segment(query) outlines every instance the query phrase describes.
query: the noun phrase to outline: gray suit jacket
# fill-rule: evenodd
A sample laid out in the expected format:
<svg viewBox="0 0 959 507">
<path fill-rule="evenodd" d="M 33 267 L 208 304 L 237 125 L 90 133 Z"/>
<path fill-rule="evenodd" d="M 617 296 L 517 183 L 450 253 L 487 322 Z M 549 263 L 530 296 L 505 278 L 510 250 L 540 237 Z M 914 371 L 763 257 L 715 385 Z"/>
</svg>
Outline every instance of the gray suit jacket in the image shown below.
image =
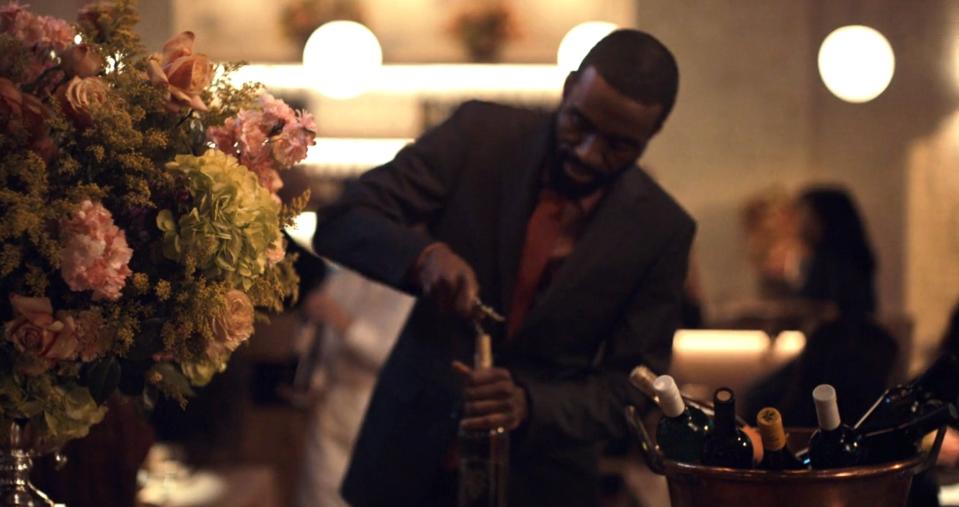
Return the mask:
<svg viewBox="0 0 959 507">
<path fill-rule="evenodd" d="M 525 426 L 511 436 L 510 505 L 590 505 L 596 497 L 598 450 L 604 441 L 627 434 L 623 408 L 636 395 L 628 385 L 628 371 L 641 362 L 660 372 L 668 368 L 673 333 L 677 325 L 688 254 L 695 227 L 691 218 L 638 166 L 625 172 L 595 209 L 576 246 L 532 308 L 515 336 L 506 341 L 502 328 L 494 331 L 495 364 L 507 368 L 529 394 L 530 416 Z M 476 270 L 483 300 L 501 311 L 507 308 L 514 286 L 527 220 L 533 210 L 545 154 L 552 146 L 553 118 L 547 114 L 471 101 L 460 107 L 447 121 L 401 151 L 392 162 L 368 172 L 346 191 L 318 228 L 314 241 L 316 251 L 382 282 L 406 289 L 408 271 L 422 249 L 432 241 L 444 241 Z M 426 505 L 443 457 L 456 433 L 461 404 L 461 383 L 449 365 L 454 358 L 470 363 L 473 339 L 467 324 L 438 313 L 430 301 L 419 301 L 381 373 L 343 487 L 344 496 L 354 505 Z M 427 223 L 428 235 L 411 231 L 409 224 Z"/>
</svg>

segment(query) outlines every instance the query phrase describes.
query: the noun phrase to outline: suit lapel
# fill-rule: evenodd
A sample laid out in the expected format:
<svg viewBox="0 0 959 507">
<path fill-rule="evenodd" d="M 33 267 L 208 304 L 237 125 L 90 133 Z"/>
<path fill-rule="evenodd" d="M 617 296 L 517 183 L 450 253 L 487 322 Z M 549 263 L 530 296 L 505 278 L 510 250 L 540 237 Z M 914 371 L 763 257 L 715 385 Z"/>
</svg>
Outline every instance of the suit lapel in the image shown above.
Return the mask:
<svg viewBox="0 0 959 507">
<path fill-rule="evenodd" d="M 502 169 L 501 211 L 499 227 L 498 255 L 501 285 L 501 310 L 507 312 L 511 302 L 528 219 L 536 203 L 536 190 L 545 154 L 551 142 L 552 121 L 545 121 L 529 148 L 516 153 L 511 162 L 505 163 Z"/>
<path fill-rule="evenodd" d="M 557 305 L 563 295 L 571 292 L 586 279 L 608 270 L 604 269 L 616 256 L 621 244 L 628 241 L 636 242 L 637 238 L 630 236 L 627 232 L 636 230 L 637 214 L 641 213 L 641 203 L 648 190 L 644 176 L 639 168 L 635 167 L 622 176 L 621 180 L 611 188 L 610 193 L 600 202 L 576 243 L 575 247 L 556 273 L 553 280 L 530 310 L 523 324 L 517 332 L 517 339 L 529 328 L 552 312 L 560 311 Z"/>
</svg>

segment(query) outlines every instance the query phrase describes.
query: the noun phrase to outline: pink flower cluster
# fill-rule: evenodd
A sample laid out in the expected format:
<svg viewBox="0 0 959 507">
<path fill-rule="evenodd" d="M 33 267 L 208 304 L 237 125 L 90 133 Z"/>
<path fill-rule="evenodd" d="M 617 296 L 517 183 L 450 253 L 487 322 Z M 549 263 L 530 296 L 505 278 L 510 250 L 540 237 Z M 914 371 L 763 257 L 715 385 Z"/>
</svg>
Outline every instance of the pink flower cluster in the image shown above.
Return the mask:
<svg viewBox="0 0 959 507">
<path fill-rule="evenodd" d="M 56 62 L 50 55 L 51 50 L 61 53 L 74 44 L 75 30 L 64 20 L 47 16 L 38 16 L 31 13 L 22 5 L 17 2 L 12 2 L 0 7 L 0 33 L 5 33 L 13 36 L 21 42 L 23 46 L 31 50 L 35 58 L 29 64 L 24 81 L 29 82 L 34 80 L 46 70 L 54 66 Z M 8 64 L 0 54 L 0 62 L 5 68 Z"/>
<path fill-rule="evenodd" d="M 93 290 L 93 300 L 117 300 L 120 296 L 120 292 L 131 272 L 128 265 L 133 253 L 126 240 L 125 233 L 114 224 L 111 213 L 101 204 L 85 200 L 81 204 L 75 215 L 61 223 L 61 271 L 63 278 L 73 291 Z"/>
<path fill-rule="evenodd" d="M 306 157 L 308 147 L 315 143 L 316 125 L 311 114 L 304 111 L 295 111 L 282 101 L 268 94 L 262 94 L 258 99 L 256 108 L 240 111 L 235 118 L 227 119 L 222 127 L 211 127 L 207 133 L 208 139 L 214 143 L 218 149 L 237 158 L 241 164 L 247 167 L 257 175 L 260 184 L 274 194 L 283 186 L 277 170 L 291 167 Z"/>
<path fill-rule="evenodd" d="M 0 8 L 0 31 L 13 35 L 27 46 L 62 51 L 74 43 L 75 32 L 71 25 L 64 20 L 47 16 L 38 16 L 31 13 L 22 5 L 17 2 L 12 2 Z"/>
</svg>

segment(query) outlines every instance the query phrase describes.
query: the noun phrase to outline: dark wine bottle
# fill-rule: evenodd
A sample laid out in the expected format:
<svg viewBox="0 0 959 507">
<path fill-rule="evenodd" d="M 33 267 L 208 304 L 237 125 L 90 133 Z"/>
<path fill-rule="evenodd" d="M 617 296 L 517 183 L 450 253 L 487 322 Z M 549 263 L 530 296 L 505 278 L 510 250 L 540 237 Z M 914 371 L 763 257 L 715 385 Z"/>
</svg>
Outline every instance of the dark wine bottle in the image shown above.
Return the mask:
<svg viewBox="0 0 959 507">
<path fill-rule="evenodd" d="M 505 507 L 507 503 L 507 484 L 509 461 L 509 432 L 504 428 L 500 427 L 483 431 L 460 430 L 458 434 L 459 454 L 459 466 L 457 498 L 457 507 Z M 481 332 L 476 338 L 474 365 L 475 369 L 491 368 L 493 364 L 490 335 Z"/>
<path fill-rule="evenodd" d="M 673 461 L 696 464 L 700 462 L 702 450 L 705 439 L 711 428 L 711 421 L 701 410 L 686 405 L 673 378 L 668 375 L 661 375 L 652 383 L 664 416 L 658 421 L 656 435 L 657 442 L 664 455 Z"/>
<path fill-rule="evenodd" d="M 955 424 L 959 419 L 959 412 L 953 403 L 944 403 L 934 400 L 925 403 L 911 420 L 895 426 L 867 433 L 862 436 L 862 445 L 864 449 L 864 463 L 869 464 L 876 464 L 907 459 L 914 457 L 919 453 L 919 447 L 924 436 L 929 433 L 947 424 Z"/>
<path fill-rule="evenodd" d="M 765 407 L 757 415 L 757 423 L 762 440 L 764 450 L 762 460 L 759 464 L 758 468 L 775 471 L 801 469 L 806 468 L 788 448 L 786 435 L 783 426 L 781 414 L 775 408 Z"/>
<path fill-rule="evenodd" d="M 735 398 L 732 390 L 724 387 L 716 390 L 713 403 L 715 412 L 713 429 L 706 437 L 702 450 L 702 461 L 705 465 L 712 466 L 747 469 L 753 466 L 753 450 L 751 440 L 736 426 L 735 409 Z"/>
<path fill-rule="evenodd" d="M 811 466 L 816 469 L 842 468 L 860 465 L 862 460 L 861 436 L 848 425 L 842 424 L 838 408 L 836 391 L 831 385 L 823 384 L 816 387 L 812 394 L 816 409 L 819 428 L 811 436 L 808 452 Z"/>
<path fill-rule="evenodd" d="M 912 420 L 923 405 L 930 400 L 937 400 L 944 403 L 955 403 L 959 394 L 959 356 L 951 352 L 946 352 L 939 356 L 935 362 L 922 374 L 911 382 L 887 389 L 857 422 L 854 427 L 862 433 L 868 433 L 904 424 Z"/>
</svg>

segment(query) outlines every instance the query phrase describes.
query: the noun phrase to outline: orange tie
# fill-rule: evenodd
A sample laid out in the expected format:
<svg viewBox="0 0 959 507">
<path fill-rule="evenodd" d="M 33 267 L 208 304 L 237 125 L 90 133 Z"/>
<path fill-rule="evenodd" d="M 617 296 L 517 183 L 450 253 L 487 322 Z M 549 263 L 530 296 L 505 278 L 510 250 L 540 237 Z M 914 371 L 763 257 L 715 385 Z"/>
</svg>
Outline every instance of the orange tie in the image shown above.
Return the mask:
<svg viewBox="0 0 959 507">
<path fill-rule="evenodd" d="M 540 194 L 539 201 L 528 222 L 516 283 L 512 297 L 507 326 L 507 336 L 512 337 L 521 325 L 536 295 L 541 278 L 549 261 L 557 239 L 561 236 L 563 228 L 561 220 L 564 199 L 551 190 L 545 189 Z"/>
</svg>

